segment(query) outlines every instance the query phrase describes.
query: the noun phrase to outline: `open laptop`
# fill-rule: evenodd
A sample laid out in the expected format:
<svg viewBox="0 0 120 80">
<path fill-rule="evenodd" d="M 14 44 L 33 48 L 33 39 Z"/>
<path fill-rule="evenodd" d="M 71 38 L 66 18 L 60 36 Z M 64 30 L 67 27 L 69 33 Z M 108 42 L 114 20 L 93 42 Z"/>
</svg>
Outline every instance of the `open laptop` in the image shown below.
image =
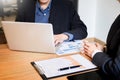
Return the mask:
<svg viewBox="0 0 120 80">
<path fill-rule="evenodd" d="M 52 53 L 56 53 L 55 48 L 53 33 L 53 31 L 52 24 L 48 23 L 34 23 L 20 22 L 4 21 L 2 21 L 2 24 L 3 28 L 6 38 L 8 45 L 11 50 L 27 51 L 34 52 L 39 52 Z"/>
</svg>

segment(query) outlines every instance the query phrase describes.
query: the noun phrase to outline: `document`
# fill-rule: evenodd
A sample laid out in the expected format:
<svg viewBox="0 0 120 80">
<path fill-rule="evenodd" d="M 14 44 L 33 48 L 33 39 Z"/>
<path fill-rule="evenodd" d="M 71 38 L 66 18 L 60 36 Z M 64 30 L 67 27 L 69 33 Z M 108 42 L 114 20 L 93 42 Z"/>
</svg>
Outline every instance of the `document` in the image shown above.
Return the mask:
<svg viewBox="0 0 120 80">
<path fill-rule="evenodd" d="M 56 51 L 57 55 L 61 55 L 75 53 L 80 52 L 82 50 L 83 42 L 82 40 L 74 40 L 76 41 L 64 42 L 62 43 L 57 46 L 56 47 Z"/>
<path fill-rule="evenodd" d="M 32 64 L 34 67 L 38 72 L 41 76 L 41 77 L 45 79 L 42 80 L 49 79 L 62 76 L 71 74 L 78 73 L 82 71 L 82 72 L 85 71 L 95 69 L 98 67 L 93 64 L 88 60 L 79 54 L 74 54 L 76 55 L 71 55 L 63 57 L 56 58 L 40 61 L 38 61 L 32 62 Z"/>
</svg>

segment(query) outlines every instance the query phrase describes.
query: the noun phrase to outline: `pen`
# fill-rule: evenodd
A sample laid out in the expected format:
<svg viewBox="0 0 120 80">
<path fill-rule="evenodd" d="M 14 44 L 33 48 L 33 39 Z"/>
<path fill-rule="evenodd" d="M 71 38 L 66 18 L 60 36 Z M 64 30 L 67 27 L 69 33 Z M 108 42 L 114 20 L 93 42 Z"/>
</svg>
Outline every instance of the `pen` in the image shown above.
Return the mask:
<svg viewBox="0 0 120 80">
<path fill-rule="evenodd" d="M 77 68 L 83 65 L 73 65 L 75 66 L 64 67 L 57 70 L 60 71 L 71 69 L 76 68 Z"/>
</svg>

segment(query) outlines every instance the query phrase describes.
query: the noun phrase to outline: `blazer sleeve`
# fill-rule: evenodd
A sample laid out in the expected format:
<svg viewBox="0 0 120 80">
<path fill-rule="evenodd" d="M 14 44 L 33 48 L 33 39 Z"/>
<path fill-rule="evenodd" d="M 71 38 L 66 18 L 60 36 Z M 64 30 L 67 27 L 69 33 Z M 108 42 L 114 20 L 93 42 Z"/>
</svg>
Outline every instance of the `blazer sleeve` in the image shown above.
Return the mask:
<svg viewBox="0 0 120 80">
<path fill-rule="evenodd" d="M 75 9 L 73 4 L 71 2 L 71 25 L 72 29 L 69 31 L 68 32 L 74 35 L 74 39 L 81 39 L 86 38 L 88 34 L 87 31 L 87 27 L 86 26 L 80 18 L 79 14 L 78 13 Z"/>
<path fill-rule="evenodd" d="M 119 48 L 117 52 L 118 55 L 114 58 L 114 59 L 110 57 L 106 54 L 101 52 L 95 54 L 95 56 L 93 58 L 92 62 L 100 68 L 101 68 L 103 72 L 107 75 L 112 76 L 115 78 L 119 78 L 120 80 L 120 45 Z M 115 54 L 116 54 L 116 53 L 115 52 Z"/>
</svg>

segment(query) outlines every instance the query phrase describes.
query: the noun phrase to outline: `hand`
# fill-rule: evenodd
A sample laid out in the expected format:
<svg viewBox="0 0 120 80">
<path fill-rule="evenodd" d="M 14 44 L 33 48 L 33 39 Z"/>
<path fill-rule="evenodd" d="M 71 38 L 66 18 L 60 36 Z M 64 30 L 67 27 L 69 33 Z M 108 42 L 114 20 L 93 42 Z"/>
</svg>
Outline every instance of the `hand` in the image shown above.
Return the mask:
<svg viewBox="0 0 120 80">
<path fill-rule="evenodd" d="M 56 34 L 58 35 L 54 35 L 54 41 L 55 45 L 62 43 L 64 40 L 68 40 L 68 36 L 64 34 Z"/>
<path fill-rule="evenodd" d="M 84 41 L 84 46 L 83 46 L 85 54 L 89 56 L 90 57 L 92 57 L 92 53 L 96 50 L 102 51 L 103 49 L 102 45 L 101 45 L 98 43 L 91 43 L 87 41 Z"/>
</svg>

